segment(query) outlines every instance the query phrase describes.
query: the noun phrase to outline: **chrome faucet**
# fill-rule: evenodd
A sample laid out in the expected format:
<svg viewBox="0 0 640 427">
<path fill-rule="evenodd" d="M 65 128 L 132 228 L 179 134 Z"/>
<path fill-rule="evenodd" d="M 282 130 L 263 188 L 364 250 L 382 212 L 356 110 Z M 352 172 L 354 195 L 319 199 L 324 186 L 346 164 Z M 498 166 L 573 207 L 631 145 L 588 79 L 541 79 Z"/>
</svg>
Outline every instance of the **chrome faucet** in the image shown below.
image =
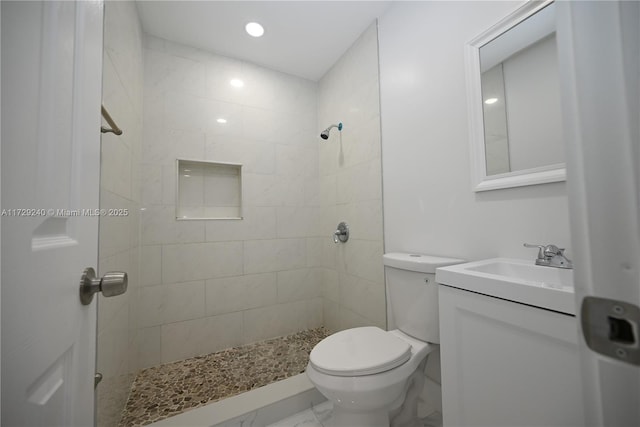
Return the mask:
<svg viewBox="0 0 640 427">
<path fill-rule="evenodd" d="M 565 249 L 558 248 L 557 246 L 552 244 L 546 245 L 537 245 L 524 243 L 524 247 L 531 248 L 538 248 L 539 250 L 537 258 L 535 262 L 536 265 L 568 269 L 573 269 L 572 261 L 565 257 L 564 253 Z"/>
</svg>

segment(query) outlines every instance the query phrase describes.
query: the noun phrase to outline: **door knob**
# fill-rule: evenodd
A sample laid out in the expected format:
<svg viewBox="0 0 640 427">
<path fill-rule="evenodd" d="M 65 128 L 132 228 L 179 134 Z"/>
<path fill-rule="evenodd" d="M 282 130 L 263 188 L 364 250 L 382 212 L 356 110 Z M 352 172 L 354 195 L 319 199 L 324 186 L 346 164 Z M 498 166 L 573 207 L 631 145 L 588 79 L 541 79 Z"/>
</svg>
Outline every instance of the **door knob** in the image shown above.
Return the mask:
<svg viewBox="0 0 640 427">
<path fill-rule="evenodd" d="M 87 305 L 92 302 L 94 294 L 101 291 L 104 297 L 110 297 L 120 295 L 126 292 L 128 284 L 128 277 L 126 272 L 108 272 L 100 279 L 96 278 L 95 271 L 93 268 L 89 267 L 84 270 L 81 278 L 79 291 L 80 299 L 83 305 Z"/>
</svg>

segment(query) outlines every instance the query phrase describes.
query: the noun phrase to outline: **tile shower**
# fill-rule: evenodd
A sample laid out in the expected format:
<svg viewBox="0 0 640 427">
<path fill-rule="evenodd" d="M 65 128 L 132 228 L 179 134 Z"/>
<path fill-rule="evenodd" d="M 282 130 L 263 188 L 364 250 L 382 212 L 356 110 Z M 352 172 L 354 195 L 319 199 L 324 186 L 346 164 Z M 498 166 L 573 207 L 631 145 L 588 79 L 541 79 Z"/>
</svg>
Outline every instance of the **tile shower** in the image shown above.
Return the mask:
<svg viewBox="0 0 640 427">
<path fill-rule="evenodd" d="M 321 274 L 318 252 L 324 236 L 319 226 L 318 185 L 318 153 L 316 137 L 316 85 L 311 82 L 242 62 L 182 46 L 146 35 L 144 54 L 144 112 L 141 169 L 141 284 L 139 306 L 139 333 L 144 344 L 160 351 L 142 350 L 146 357 L 139 362 L 143 368 L 316 327 L 322 325 Z M 176 158 L 242 164 L 243 220 L 176 220 Z M 245 84 L 241 89 L 231 86 L 228 81 L 241 76 Z M 217 123 L 222 117 L 227 123 Z"/>
<path fill-rule="evenodd" d="M 125 378 L 113 386 L 121 391 L 99 389 L 99 425 L 116 425 L 135 374 L 145 369 L 324 326 L 331 331 L 361 325 L 385 326 L 384 282 L 381 264 L 382 234 L 379 106 L 376 25 L 372 25 L 318 83 L 143 34 L 135 16 L 135 7 L 127 2 L 106 2 L 105 10 L 105 67 L 112 66 L 103 92 L 117 96 L 121 87 L 130 88 L 127 100 L 142 98 L 139 109 L 137 102 L 123 102 L 142 123 L 131 120 L 127 140 L 110 141 L 140 154 L 128 157 L 125 151 L 108 163 L 103 155 L 103 182 L 109 186 L 127 161 L 130 206 L 139 213 L 125 229 L 101 229 L 101 243 L 108 244 L 123 234 L 130 239 L 122 269 L 140 267 L 125 302 L 101 300 L 100 311 L 111 314 L 116 303 L 125 317 L 120 340 L 99 342 L 98 367 L 119 366 L 104 377 Z M 242 164 L 242 220 L 176 220 L 176 159 Z M 353 233 L 348 245 L 335 246 L 331 237 L 337 222 L 348 220 Z M 345 123 L 345 131 L 321 143 L 318 130 L 339 119 Z M 229 85 L 232 78 L 241 78 L 245 85 L 240 88 Z M 109 337 L 106 321 L 99 325 L 99 334 Z M 122 108 L 115 99 L 110 110 Z M 135 56 L 139 54 L 140 68 L 136 68 Z"/>
</svg>

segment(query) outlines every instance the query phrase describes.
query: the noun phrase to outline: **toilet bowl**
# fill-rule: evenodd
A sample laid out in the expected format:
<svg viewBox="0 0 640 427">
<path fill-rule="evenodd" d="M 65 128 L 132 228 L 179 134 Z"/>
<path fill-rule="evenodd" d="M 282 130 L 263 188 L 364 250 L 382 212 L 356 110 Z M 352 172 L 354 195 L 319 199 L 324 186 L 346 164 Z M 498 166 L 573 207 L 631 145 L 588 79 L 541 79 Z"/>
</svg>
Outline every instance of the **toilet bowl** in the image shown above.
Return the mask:
<svg viewBox="0 0 640 427">
<path fill-rule="evenodd" d="M 354 328 L 341 331 L 326 338 L 316 345 L 312 351 L 306 371 L 310 380 L 319 391 L 333 403 L 333 413 L 329 422 L 332 427 L 415 427 L 420 426 L 417 414 L 417 402 L 425 380 L 424 371 L 427 356 L 436 348 L 439 341 L 438 326 L 437 287 L 434 268 L 464 262 L 458 259 L 435 257 L 423 255 L 394 253 L 384 255 L 385 272 L 389 310 L 389 323 L 398 329 L 387 331 L 371 326 Z"/>
<path fill-rule="evenodd" d="M 310 356 L 307 374 L 311 381 L 322 394 L 334 403 L 333 425 L 355 427 L 390 426 L 389 413 L 401 405 L 410 386 L 409 379 L 421 366 L 426 357 L 433 349 L 434 345 L 417 340 L 398 330 L 386 332 L 376 327 L 361 327 L 338 332 L 314 348 Z"/>
</svg>

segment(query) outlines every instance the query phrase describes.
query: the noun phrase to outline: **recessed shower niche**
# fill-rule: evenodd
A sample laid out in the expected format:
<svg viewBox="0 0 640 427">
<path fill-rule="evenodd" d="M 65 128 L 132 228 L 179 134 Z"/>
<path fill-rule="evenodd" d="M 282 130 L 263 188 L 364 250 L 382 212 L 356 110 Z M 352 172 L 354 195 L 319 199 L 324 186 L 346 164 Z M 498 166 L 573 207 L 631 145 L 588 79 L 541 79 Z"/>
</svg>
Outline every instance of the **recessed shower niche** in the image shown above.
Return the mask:
<svg viewBox="0 0 640 427">
<path fill-rule="evenodd" d="M 242 164 L 237 164 L 201 161 L 193 160 L 177 159 L 176 164 L 177 169 L 176 216 L 177 220 L 204 219 L 242 219 Z"/>
</svg>

